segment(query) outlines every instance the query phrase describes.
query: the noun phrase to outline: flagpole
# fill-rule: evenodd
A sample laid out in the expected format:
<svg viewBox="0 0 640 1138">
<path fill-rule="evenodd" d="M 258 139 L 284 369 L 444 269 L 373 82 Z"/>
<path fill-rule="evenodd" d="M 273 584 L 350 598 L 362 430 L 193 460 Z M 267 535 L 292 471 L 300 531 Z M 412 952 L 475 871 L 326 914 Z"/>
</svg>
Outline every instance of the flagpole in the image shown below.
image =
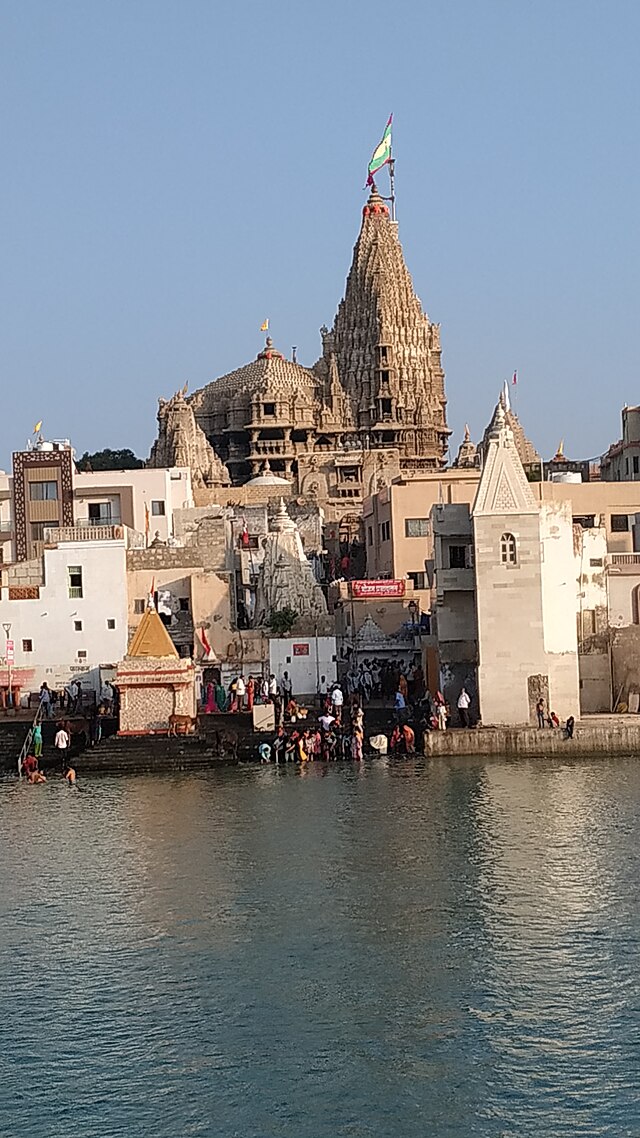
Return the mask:
<svg viewBox="0 0 640 1138">
<path fill-rule="evenodd" d="M 390 187 L 391 215 L 391 219 L 394 223 L 396 219 L 395 206 L 395 158 L 390 158 L 388 163 L 389 167 Z"/>
</svg>

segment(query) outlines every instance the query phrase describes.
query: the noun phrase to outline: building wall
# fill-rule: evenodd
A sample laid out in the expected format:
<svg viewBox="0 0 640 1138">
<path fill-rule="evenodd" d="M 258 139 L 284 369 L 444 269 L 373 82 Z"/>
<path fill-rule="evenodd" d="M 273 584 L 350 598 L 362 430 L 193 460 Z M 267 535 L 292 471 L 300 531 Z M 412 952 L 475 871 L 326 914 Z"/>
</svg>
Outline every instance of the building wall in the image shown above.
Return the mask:
<svg viewBox="0 0 640 1138">
<path fill-rule="evenodd" d="M 11 622 L 11 636 L 15 644 L 15 667 L 34 669 L 35 689 L 45 680 L 53 687 L 64 684 L 73 674 L 98 689 L 99 683 L 98 669 L 100 665 L 117 663 L 125 654 L 127 643 L 127 599 L 126 594 L 125 545 L 123 541 L 80 543 L 63 543 L 44 552 L 44 583 L 39 588 L 39 598 L 27 600 L 8 600 L 8 589 L 2 589 L 0 604 L 0 623 Z M 69 596 L 69 566 L 82 567 L 82 598 Z M 32 641 L 32 651 L 27 651 L 23 642 Z M 108 628 L 108 620 L 115 620 L 115 629 Z M 81 631 L 75 631 L 75 621 L 81 622 Z"/>
<path fill-rule="evenodd" d="M 148 532 L 151 541 L 159 533 L 160 540 L 166 541 L 173 533 L 173 514 L 175 510 L 192 507 L 193 501 L 190 471 L 185 468 L 160 469 L 145 468 L 136 470 L 119 471 L 79 472 L 74 475 L 74 495 L 76 502 L 76 513 L 78 520 L 87 520 L 89 515 L 89 504 L 111 501 L 114 511 L 119 511 L 121 523 L 141 533 Z M 154 503 L 163 503 L 164 514 L 153 513 Z M 148 528 L 146 508 L 148 508 Z"/>
<path fill-rule="evenodd" d="M 308 696 L 316 693 L 318 689 L 318 677 L 325 676 L 328 683 L 333 683 L 337 678 L 337 650 L 335 637 L 301 637 L 295 639 L 281 638 L 270 638 L 269 645 L 270 669 L 280 683 L 285 669 L 291 679 L 294 696 Z M 308 649 L 308 655 L 298 655 L 294 653 L 294 646 Z"/>
<path fill-rule="evenodd" d="M 550 510 L 537 514 L 474 517 L 479 657 L 479 693 L 482 722 L 489 725 L 535 722 L 534 709 L 538 695 L 544 694 L 546 705 L 561 717 L 579 714 L 573 544 L 568 510 Z M 518 561 L 515 566 L 501 564 L 500 545 L 502 533 L 512 533 L 517 541 Z"/>
<path fill-rule="evenodd" d="M 634 515 L 640 512 L 640 482 L 617 482 L 557 483 L 531 483 L 531 489 L 539 501 L 548 502 L 567 500 L 571 503 L 572 515 L 578 517 L 594 515 L 596 526 L 603 517 L 607 537 L 607 547 L 609 552 L 627 553 L 633 551 L 633 534 L 632 527 Z M 612 516 L 627 517 L 628 530 L 621 532 L 613 529 Z"/>
<path fill-rule="evenodd" d="M 129 638 L 131 638 L 144 614 L 136 610 L 136 604 L 147 599 L 152 582 L 157 593 L 169 593 L 172 618 L 168 630 L 178 645 L 188 644 L 193 658 L 198 659 L 204 655 L 200 633 L 204 627 L 210 645 L 218 659 L 236 654 L 228 648 L 238 639 L 232 625 L 232 603 L 230 577 L 194 564 L 180 568 L 165 567 L 135 567 L 141 561 L 130 553 L 128 558 L 130 567 L 127 574 Z M 180 606 L 181 599 L 189 606 L 186 610 Z M 168 550 L 185 554 L 187 550 Z"/>
</svg>

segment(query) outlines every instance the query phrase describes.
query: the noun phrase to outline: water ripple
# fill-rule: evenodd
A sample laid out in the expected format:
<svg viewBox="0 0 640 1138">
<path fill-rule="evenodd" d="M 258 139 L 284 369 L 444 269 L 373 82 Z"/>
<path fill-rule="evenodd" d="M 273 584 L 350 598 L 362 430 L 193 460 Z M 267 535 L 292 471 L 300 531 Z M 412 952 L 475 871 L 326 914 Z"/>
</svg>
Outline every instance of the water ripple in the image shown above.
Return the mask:
<svg viewBox="0 0 640 1138">
<path fill-rule="evenodd" d="M 542 1138 L 636 1138 L 640 1133 L 639 825 L 640 767 L 636 762 L 434 762 L 416 761 L 283 770 L 246 768 L 190 776 L 95 779 L 75 793 L 56 781 L 39 788 L 0 782 L 0 1014 L 0 1133 L 11 1138 L 114 1138 L 217 1135 L 227 1138 Z"/>
</svg>

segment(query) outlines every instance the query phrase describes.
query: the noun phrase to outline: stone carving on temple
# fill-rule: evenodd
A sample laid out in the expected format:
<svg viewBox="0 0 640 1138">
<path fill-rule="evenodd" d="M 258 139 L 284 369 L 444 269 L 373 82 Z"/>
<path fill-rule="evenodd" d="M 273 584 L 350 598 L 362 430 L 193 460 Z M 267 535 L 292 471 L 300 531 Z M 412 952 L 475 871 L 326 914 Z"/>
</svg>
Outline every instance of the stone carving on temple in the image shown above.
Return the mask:
<svg viewBox="0 0 640 1138">
<path fill-rule="evenodd" d="M 194 488 L 210 488 L 228 486 L 231 482 L 229 471 L 214 450 L 196 421 L 192 405 L 185 398 L 183 392 L 178 392 L 169 401 L 160 398 L 158 412 L 158 437 L 152 448 L 148 464 L 152 467 L 190 467 Z"/>
<path fill-rule="evenodd" d="M 316 627 L 319 622 L 325 625 L 328 619 L 326 600 L 313 572 L 304 550 L 300 532 L 288 512 L 283 499 L 280 500 L 277 512 L 270 522 L 269 530 L 264 541 L 264 554 L 258 577 L 254 622 L 255 627 L 267 624 L 271 614 L 288 608 L 298 613 L 297 630 L 304 626 Z"/>
</svg>

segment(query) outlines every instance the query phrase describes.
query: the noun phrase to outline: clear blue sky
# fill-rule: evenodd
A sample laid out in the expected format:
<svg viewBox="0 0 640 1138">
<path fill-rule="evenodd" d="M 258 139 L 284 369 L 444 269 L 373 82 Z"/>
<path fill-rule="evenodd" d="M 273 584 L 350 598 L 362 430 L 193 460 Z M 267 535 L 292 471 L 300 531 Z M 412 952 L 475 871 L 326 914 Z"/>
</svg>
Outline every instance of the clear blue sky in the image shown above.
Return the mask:
<svg viewBox="0 0 640 1138">
<path fill-rule="evenodd" d="M 78 450 L 129 446 L 145 457 L 155 434 L 156 400 L 189 381 L 191 390 L 252 358 L 261 346 L 260 323 L 268 314 L 276 344 L 310 365 L 320 353 L 318 326 L 332 323 L 359 227 L 366 162 L 393 110 L 400 234 L 417 291 L 432 320 L 440 321 L 454 446 L 467 420 L 475 437 L 482 431 L 503 380 L 519 369 L 517 411 L 533 440 L 548 458 L 563 435 L 568 456 L 596 455 L 618 436 L 621 404 L 640 401 L 638 346 L 640 163 L 638 152 L 640 5 L 634 0 L 443 0 L 365 0 L 273 0 L 269 3 L 220 0 L 0 0 L 0 83 L 2 174 L 0 185 L 0 465 L 5 467 L 40 418 L 49 437 L 69 436 Z"/>
</svg>

